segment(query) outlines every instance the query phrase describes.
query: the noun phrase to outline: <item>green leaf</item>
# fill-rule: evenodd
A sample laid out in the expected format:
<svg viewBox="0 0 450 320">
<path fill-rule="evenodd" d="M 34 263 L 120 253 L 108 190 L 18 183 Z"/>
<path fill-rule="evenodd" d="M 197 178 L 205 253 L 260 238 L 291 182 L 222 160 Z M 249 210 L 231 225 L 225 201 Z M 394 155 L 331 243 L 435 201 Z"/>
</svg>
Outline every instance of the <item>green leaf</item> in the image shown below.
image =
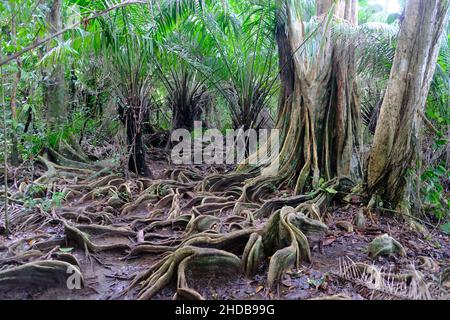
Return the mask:
<svg viewBox="0 0 450 320">
<path fill-rule="evenodd" d="M 446 145 L 447 144 L 447 140 L 443 139 L 440 139 L 435 142 L 437 147 L 440 148 L 438 147 L 442 147 Z"/>
<path fill-rule="evenodd" d="M 400 18 L 400 14 L 396 13 L 395 13 L 388 15 L 387 22 L 388 24 L 392 24 L 392 23 L 396 22 L 396 20 Z"/>
<path fill-rule="evenodd" d="M 446 234 L 450 235 L 450 222 L 447 223 L 440 226 L 442 227 L 440 227 L 443 233 L 444 232 Z"/>
<path fill-rule="evenodd" d="M 440 177 L 445 175 L 447 173 L 447 169 L 444 166 L 440 165 L 436 167 L 436 171 L 438 176 Z"/>
<path fill-rule="evenodd" d="M 319 182 L 319 186 L 321 186 L 325 183 L 325 179 L 324 178 L 320 178 Z"/>
<path fill-rule="evenodd" d="M 337 191 L 333 188 L 329 187 L 330 188 L 325 188 L 325 191 L 330 194 L 336 194 L 339 192 Z"/>
<path fill-rule="evenodd" d="M 59 248 L 60 251 L 64 253 L 68 253 L 72 252 L 74 248 L 70 247 L 66 248 Z"/>
</svg>

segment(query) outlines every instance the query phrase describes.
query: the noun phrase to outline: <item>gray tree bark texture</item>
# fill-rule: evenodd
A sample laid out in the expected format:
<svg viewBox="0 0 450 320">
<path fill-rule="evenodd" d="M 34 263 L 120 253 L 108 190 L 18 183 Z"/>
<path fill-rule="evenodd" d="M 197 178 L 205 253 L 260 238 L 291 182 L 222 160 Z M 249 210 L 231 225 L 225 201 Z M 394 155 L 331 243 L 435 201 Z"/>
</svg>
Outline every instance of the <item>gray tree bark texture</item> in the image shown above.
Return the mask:
<svg viewBox="0 0 450 320">
<path fill-rule="evenodd" d="M 401 206 L 406 195 L 408 172 L 412 166 L 417 154 L 417 143 L 421 120 L 419 113 L 423 111 L 435 69 L 440 46 L 440 40 L 448 22 L 449 0 L 408 0 L 398 40 L 398 45 L 395 56 L 386 93 L 382 104 L 372 148 L 369 156 L 366 179 L 368 192 L 372 199 L 381 199 L 385 204 L 395 208 Z"/>
<path fill-rule="evenodd" d="M 341 1 L 317 0 L 317 18 L 313 22 L 304 20 L 298 6 L 301 2 L 287 1 L 280 9 L 286 10 L 287 21 L 279 20 L 276 35 L 280 60 L 281 74 L 280 110 L 276 127 L 280 128 L 281 148 L 279 153 L 270 164 L 263 167 L 260 176 L 250 181 L 246 188 L 245 197 L 251 200 L 258 200 L 268 182 L 278 185 L 291 187 L 295 194 L 302 194 L 310 189 L 318 188 L 322 179 L 328 181 L 338 177 L 362 177 L 362 169 L 359 162 L 355 165 L 352 157 L 361 146 L 361 118 L 360 105 L 356 81 L 356 72 L 354 54 L 354 48 L 341 39 L 334 39 L 332 32 L 332 23 L 344 23 L 352 25 L 357 23 L 357 1 Z"/>
<path fill-rule="evenodd" d="M 304 22 L 299 19 L 293 8 L 288 5 L 288 20 L 287 31 L 290 49 L 293 54 L 293 65 L 295 75 L 293 93 L 288 108 L 294 108 L 287 113 L 292 116 L 286 127 L 290 127 L 286 132 L 285 146 L 290 143 L 303 144 L 303 149 L 304 156 L 295 161 L 299 166 L 296 187 L 297 192 L 302 191 L 310 173 L 312 173 L 312 185 L 317 186 L 320 177 L 330 179 L 336 176 L 348 176 L 352 175 L 351 158 L 355 146 L 360 144 L 359 137 L 360 122 L 359 101 L 355 79 L 354 48 L 342 45 L 332 38 L 331 29 L 331 23 L 327 22 L 327 17 L 329 10 L 334 9 L 334 18 L 343 20 L 351 24 L 356 24 L 356 1 L 337 1 L 332 9 L 332 1 L 324 0 L 317 0 L 317 15 L 323 20 L 318 32 L 322 49 L 313 56 L 304 55 L 304 50 L 297 50 L 307 40 L 304 31 Z M 288 151 L 296 149 L 295 145 L 284 150 Z M 292 160 L 293 154 L 288 157 Z M 301 119 L 300 123 L 295 119 Z"/>
<path fill-rule="evenodd" d="M 21 78 L 21 60 L 18 58 L 16 61 L 18 71 L 17 72 L 12 83 L 10 101 L 12 122 L 13 122 L 11 154 L 11 164 L 14 166 L 18 166 L 20 162 L 18 147 L 17 126 L 18 122 L 17 113 L 17 93 L 19 85 Z M 12 17 L 11 24 L 11 40 L 14 46 L 18 45 L 17 44 L 17 40 L 16 21 L 15 17 Z"/>
<path fill-rule="evenodd" d="M 47 120 L 49 128 L 54 128 L 64 123 L 67 116 L 67 111 L 65 105 L 64 93 L 65 89 L 64 76 L 64 63 L 55 63 L 55 65 L 50 67 L 48 72 L 49 76 L 47 82 L 45 96 L 47 108 Z M 63 0 L 53 0 L 50 11 L 48 15 L 49 30 L 52 35 L 62 31 L 62 22 L 61 13 Z M 63 41 L 62 34 L 55 38 L 59 41 Z M 47 50 L 51 50 L 49 46 Z"/>
</svg>

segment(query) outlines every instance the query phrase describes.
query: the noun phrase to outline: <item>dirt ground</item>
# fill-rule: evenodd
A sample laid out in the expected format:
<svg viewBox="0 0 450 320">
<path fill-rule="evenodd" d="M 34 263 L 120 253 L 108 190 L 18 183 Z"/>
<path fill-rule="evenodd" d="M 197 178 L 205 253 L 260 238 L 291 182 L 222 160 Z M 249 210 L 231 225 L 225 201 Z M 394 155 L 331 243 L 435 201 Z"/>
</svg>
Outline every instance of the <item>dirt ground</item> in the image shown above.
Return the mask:
<svg viewBox="0 0 450 320">
<path fill-rule="evenodd" d="M 207 299 L 277 299 L 298 300 L 343 294 L 353 299 L 360 300 L 369 298 L 350 282 L 340 279 L 334 275 L 339 272 L 342 259 L 347 257 L 356 262 L 362 262 L 376 266 L 392 273 L 400 273 L 413 266 L 423 274 L 428 283 L 438 283 L 443 269 L 450 267 L 450 237 L 436 230 L 429 229 L 430 234 L 426 236 L 411 229 L 400 216 L 384 212 L 373 212 L 364 230 L 355 229 L 349 232 L 338 227 L 335 223 L 344 221 L 352 222 L 360 207 L 356 205 L 333 205 L 328 211 L 325 221 L 330 230 L 315 243 L 311 241 L 312 255 L 312 264 L 303 264 L 301 269 L 292 268 L 288 270 L 277 290 L 266 289 L 268 260 L 261 264 L 256 275 L 250 279 L 242 274 L 225 275 L 219 274 L 202 274 L 188 273 L 188 282 L 190 287 L 196 290 Z M 69 252 L 78 260 L 84 280 L 84 288 L 71 290 L 63 285 L 48 287 L 37 285 L 0 285 L 0 299 L 82 299 L 102 300 L 107 299 L 137 299 L 139 285 L 122 295 L 136 274 L 146 270 L 161 259 L 161 254 L 140 254 L 134 257 L 129 257 L 129 251 L 120 247 L 133 247 L 140 240 L 130 234 L 91 233 L 89 239 L 97 245 L 117 245 L 117 249 L 107 250 L 89 254 L 75 241 L 67 240 L 63 224 L 57 219 L 49 219 L 43 226 L 35 223 L 8 237 L 0 236 L 0 271 L 32 261 L 51 259 L 57 252 Z M 406 256 L 379 257 L 375 261 L 369 258 L 367 252 L 368 244 L 379 235 L 388 234 L 400 242 L 406 250 Z M 145 206 L 139 206 L 124 215 L 117 212 L 111 212 L 110 220 L 100 219 L 94 223 L 138 230 L 148 216 L 148 212 Z M 91 200 L 80 203 L 80 197 L 76 197 L 50 213 L 55 216 L 68 212 L 77 213 L 100 205 Z M 172 226 L 163 226 L 154 229 L 151 233 L 146 234 L 147 240 L 161 241 L 182 231 Z M 173 171 L 176 167 L 170 166 L 163 160 L 149 160 L 149 165 L 158 179 L 163 179 L 168 171 Z M 153 299 L 172 299 L 176 291 L 176 282 L 172 283 L 161 290 Z M 66 215 L 67 220 L 82 225 L 90 224 L 80 216 Z M 438 265 L 434 268 L 422 265 L 420 257 L 432 258 Z M 220 211 L 219 217 L 221 221 L 226 221 L 232 214 L 232 209 Z M 200 166 L 197 170 L 206 176 L 212 169 Z M 162 217 L 167 215 L 170 208 L 170 203 L 161 212 Z M 225 230 L 226 224 L 218 223 L 218 232 Z M 28 258 L 22 255 L 37 250 L 36 256 L 32 255 Z M 187 204 L 189 199 L 182 197 L 181 207 Z M 134 199 L 140 194 L 132 189 Z M 441 292 L 442 296 L 433 298 L 449 298 Z M 267 220 L 263 219 L 256 224 L 262 224 Z"/>
</svg>

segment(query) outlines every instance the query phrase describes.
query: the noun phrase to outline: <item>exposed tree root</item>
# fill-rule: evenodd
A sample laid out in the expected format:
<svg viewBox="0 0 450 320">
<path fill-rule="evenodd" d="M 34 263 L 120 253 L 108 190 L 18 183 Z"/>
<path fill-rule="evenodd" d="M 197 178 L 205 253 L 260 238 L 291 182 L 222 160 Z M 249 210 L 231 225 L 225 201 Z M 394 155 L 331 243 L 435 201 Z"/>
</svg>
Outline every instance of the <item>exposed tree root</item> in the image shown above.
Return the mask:
<svg viewBox="0 0 450 320">
<path fill-rule="evenodd" d="M 89 235 L 74 226 L 69 225 L 67 222 L 64 222 L 65 233 L 67 238 L 74 241 L 84 249 L 87 256 L 91 252 L 95 253 L 97 252 L 115 250 L 121 251 L 130 250 L 130 245 L 122 243 L 118 244 L 106 245 L 99 245 L 94 243 L 89 239 Z M 123 233 L 128 231 L 109 229 L 108 227 L 108 232 L 110 233 L 112 232 L 118 234 L 123 235 Z M 102 231 L 106 231 L 105 229 L 101 229 Z"/>
<path fill-rule="evenodd" d="M 232 269 L 237 266 L 249 276 L 256 272 L 264 259 L 271 257 L 268 272 L 268 286 L 272 288 L 279 283 L 285 271 L 291 267 L 300 268 L 302 260 L 308 262 L 312 259 L 308 237 L 320 236 L 328 229 L 322 222 L 323 212 L 337 191 L 348 191 L 351 183 L 344 179 L 336 179 L 324 184 L 317 190 L 307 195 L 269 200 L 261 206 L 253 202 L 254 198 L 245 196 L 248 189 L 241 189 L 244 182 L 256 175 L 238 173 L 226 178 L 220 175 L 212 176 L 200 183 L 191 182 L 197 173 L 184 170 L 172 171 L 169 180 L 157 180 L 139 179 L 132 185 L 119 176 L 111 173 L 95 178 L 87 168 L 75 168 L 74 172 L 81 175 L 82 179 L 76 180 L 76 184 L 68 184 L 64 190 L 67 198 L 80 207 L 76 209 L 62 208 L 58 214 L 66 219 L 89 224 L 75 226 L 64 220 L 64 228 L 67 239 L 75 242 L 85 250 L 86 254 L 112 250 L 128 251 L 127 259 L 144 254 L 159 254 L 166 257 L 160 263 L 136 278 L 145 280 L 139 298 L 147 298 L 153 296 L 173 278 L 174 272 L 178 272 L 177 298 L 201 299 L 201 295 L 187 286 L 186 271 L 199 269 L 207 271 L 217 267 L 210 261 L 228 262 Z M 107 245 L 95 243 L 95 235 L 107 235 L 137 239 L 140 232 L 141 241 Z M 42 158 L 51 173 L 47 181 L 60 174 L 60 167 Z M 120 214 L 122 221 L 131 221 L 131 229 L 111 226 Z M 148 210 L 146 216 L 141 218 L 128 214 L 143 206 Z M 256 220 L 270 215 L 265 227 L 256 227 Z M 167 234 L 161 234 L 160 230 L 166 230 Z M 241 260 L 234 255 L 243 255 Z M 134 195 L 135 190 L 139 191 L 138 196 Z M 253 196 L 259 192 L 253 191 Z"/>
<path fill-rule="evenodd" d="M 185 232 L 187 237 L 191 236 L 191 235 L 203 232 L 214 229 L 214 225 L 220 223 L 221 220 L 219 218 L 212 216 L 205 215 L 201 215 L 191 220 L 186 227 L 186 228 Z"/>
<path fill-rule="evenodd" d="M 38 160 L 41 162 L 46 166 L 47 170 L 47 172 L 36 180 L 33 182 L 36 184 L 44 184 L 49 182 L 49 181 L 57 176 L 57 172 L 54 164 L 49 161 L 46 159 L 40 156 L 39 155 Z"/>
<path fill-rule="evenodd" d="M 143 192 L 135 201 L 125 204 L 121 209 L 121 215 L 125 215 L 130 212 L 136 209 L 142 204 L 148 203 L 148 202 L 152 203 L 156 201 L 157 201 L 158 197 L 155 195 L 149 193 Z"/>
<path fill-rule="evenodd" d="M 157 269 L 153 274 L 145 273 L 136 277 L 131 286 L 133 286 L 142 280 L 142 288 L 139 293 L 138 299 L 143 300 L 150 299 L 163 288 L 168 285 L 173 278 L 177 275 L 177 298 L 188 299 L 202 299 L 202 296 L 194 290 L 189 288 L 187 283 L 186 274 L 187 269 L 197 271 L 205 272 L 209 275 L 213 272 L 226 272 L 234 273 L 240 269 L 240 259 L 236 256 L 228 252 L 221 250 L 186 246 L 169 255 L 156 265 Z"/>
<path fill-rule="evenodd" d="M 68 278 L 71 274 L 68 270 L 75 274 L 82 280 L 83 278 L 81 272 L 71 264 L 63 261 L 39 261 L 37 262 L 31 262 L 18 267 L 8 269 L 0 272 L 0 286 L 26 286 L 30 287 L 35 286 L 66 286 Z"/>
<path fill-rule="evenodd" d="M 397 253 L 402 256 L 406 256 L 406 252 L 404 248 L 401 243 L 386 234 L 373 240 L 370 244 L 368 248 L 368 254 L 370 258 L 375 259 L 380 255 L 384 255 L 389 256 Z"/>
<path fill-rule="evenodd" d="M 244 256 L 244 258 L 249 260 L 243 262 L 247 267 L 245 271 L 249 274 L 256 269 L 255 261 L 260 261 L 262 256 L 261 248 L 266 256 L 272 256 L 270 260 L 268 275 L 268 284 L 271 289 L 275 284 L 279 283 L 283 274 L 289 267 L 293 266 L 300 268 L 301 261 L 311 262 L 311 254 L 306 234 L 320 233 L 327 229 L 326 225 L 318 221 L 310 219 L 300 213 L 296 213 L 292 207 L 284 207 L 282 210 L 273 214 L 268 222 L 261 238 L 254 236 L 249 242 L 254 244 L 247 247 L 245 252 L 248 252 L 248 257 Z"/>
<path fill-rule="evenodd" d="M 47 151 L 52 160 L 57 163 L 64 167 L 68 167 L 73 169 L 90 170 L 93 172 L 102 169 L 102 167 L 98 165 L 94 165 L 87 163 L 69 159 L 65 157 L 65 156 L 50 148 Z M 79 158 L 79 156 L 75 153 L 72 158 Z"/>
<path fill-rule="evenodd" d="M 213 233 L 210 228 L 221 219 L 211 216 L 199 216 L 191 220 L 187 226 L 185 232 L 187 238 L 177 246 L 176 251 L 165 258 L 165 263 L 152 267 L 150 272 L 146 272 L 138 276 L 133 283 L 145 280 L 139 298 L 144 299 L 151 298 L 162 288 L 167 285 L 178 266 L 179 277 L 177 297 L 195 299 L 201 298 L 197 292 L 185 287 L 185 280 L 184 275 L 186 268 L 193 266 L 194 261 L 202 261 L 201 266 L 206 270 L 220 267 L 223 260 L 232 257 L 235 261 L 248 276 L 253 275 L 265 257 L 272 256 L 269 267 L 268 283 L 271 288 L 279 282 L 286 269 L 292 266 L 300 267 L 300 261 L 310 261 L 311 255 L 308 241 L 304 233 L 310 235 L 316 233 L 324 232 L 327 228 L 324 224 L 319 221 L 311 219 L 289 207 L 284 207 L 281 211 L 277 211 L 267 223 L 265 228 L 248 228 L 225 234 Z M 131 256 L 141 253 L 157 253 L 170 251 L 174 246 L 163 246 L 142 244 L 132 250 Z M 242 254 L 242 260 L 231 254 Z M 205 259 L 194 258 L 190 256 L 199 257 L 205 256 Z M 214 251 L 201 251 L 203 250 L 216 250 Z M 216 254 L 216 259 L 211 258 Z M 199 256 L 198 252 L 203 252 Z"/>
<path fill-rule="evenodd" d="M 4 265 L 13 264 L 21 264 L 33 258 L 40 257 L 43 255 L 41 251 L 37 250 L 30 250 L 11 257 L 3 257 L 0 262 L 0 268 Z"/>
<path fill-rule="evenodd" d="M 65 196 L 65 206 L 50 212 L 42 210 L 32 215 L 12 213 L 12 220 L 25 228 L 63 222 L 66 239 L 84 249 L 88 258 L 99 258 L 102 251 L 119 251 L 124 259 L 130 259 L 145 255 L 154 255 L 158 262 L 136 276 L 124 294 L 140 283 L 138 299 L 148 299 L 153 297 L 162 289 L 172 282 L 176 282 L 175 299 L 203 299 L 202 294 L 190 286 L 190 274 L 204 277 L 215 274 L 230 273 L 243 273 L 250 278 L 268 266 L 264 262 L 269 260 L 267 274 L 267 289 L 274 290 L 281 283 L 284 275 L 290 268 L 301 268 L 312 259 L 311 243 L 322 239 L 328 228 L 323 222 L 326 218 L 327 208 L 333 201 L 341 201 L 352 192 L 354 184 L 349 178 L 336 178 L 320 183 L 308 194 L 291 196 L 292 190 L 273 190 L 274 179 L 258 180 L 259 168 L 249 172 L 236 172 L 230 175 L 214 174 L 202 181 L 200 170 L 183 168 L 166 171 L 167 180 L 153 180 L 142 178 L 134 180 L 127 180 L 109 169 L 96 173 L 88 167 L 67 167 L 80 160 L 61 151 L 62 166 L 42 157 L 41 161 L 48 171 L 35 181 L 46 188 L 39 196 L 45 196 L 60 189 Z M 416 293 L 427 295 L 419 273 L 413 271 L 400 275 L 382 272 L 372 266 L 357 263 L 343 271 L 345 275 L 356 275 L 372 283 L 374 290 L 384 292 L 383 286 L 393 279 L 398 282 L 415 281 Z M 34 250 L 16 254 L 15 259 L 8 260 L 8 264 L 25 262 L 34 259 L 46 259 L 51 258 L 80 266 L 74 255 L 57 251 L 62 244 L 61 239 L 45 239 L 33 246 Z M 362 209 L 354 220 L 358 229 L 366 228 L 364 213 Z M 336 221 L 335 226 L 351 233 L 353 226 L 347 221 Z M 395 241 L 383 241 L 384 247 L 389 246 L 404 254 Z M 437 268 L 432 262 L 422 259 L 420 268 Z M 378 248 L 371 256 L 375 257 L 386 252 Z M 338 299 L 344 297 L 338 296 L 323 299 Z M 105 241 L 109 237 L 113 238 L 113 243 Z M 23 185 L 25 193 L 29 185 Z"/>
<path fill-rule="evenodd" d="M 120 227 L 102 226 L 100 225 L 80 225 L 76 227 L 81 231 L 88 232 L 91 234 L 105 234 L 121 236 L 130 237 L 136 237 L 136 233 L 130 229 Z"/>
<path fill-rule="evenodd" d="M 321 188 L 306 195 L 295 196 L 287 198 L 279 198 L 266 201 L 261 207 L 261 208 L 254 213 L 255 218 L 259 218 L 268 216 L 275 211 L 285 206 L 297 207 L 308 214 L 314 217 L 321 217 L 324 209 L 329 205 L 330 201 L 334 198 L 336 193 L 341 192 L 345 194 L 349 193 L 354 184 L 349 178 L 342 178 L 340 179 L 334 179 L 324 184 Z"/>
</svg>

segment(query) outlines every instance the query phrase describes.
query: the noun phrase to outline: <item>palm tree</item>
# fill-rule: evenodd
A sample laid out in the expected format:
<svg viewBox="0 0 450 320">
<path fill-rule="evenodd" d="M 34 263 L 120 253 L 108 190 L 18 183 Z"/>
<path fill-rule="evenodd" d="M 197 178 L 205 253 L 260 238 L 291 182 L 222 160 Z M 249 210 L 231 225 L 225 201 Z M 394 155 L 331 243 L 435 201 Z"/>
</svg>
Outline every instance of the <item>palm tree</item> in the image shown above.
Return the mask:
<svg viewBox="0 0 450 320">
<path fill-rule="evenodd" d="M 234 128 L 256 129 L 266 124 L 267 119 L 261 116 L 261 110 L 270 109 L 270 101 L 277 91 L 277 81 L 276 48 L 272 32 L 265 29 L 273 11 L 272 6 L 260 5 L 252 5 L 248 13 L 234 13 L 233 8 L 244 3 L 240 1 L 232 1 L 224 3 L 215 2 L 181 1 L 190 9 L 170 16 L 164 16 L 162 30 L 173 31 L 169 26 L 174 26 L 181 35 L 165 41 L 163 49 L 178 56 L 179 60 L 188 64 L 208 81 L 210 87 L 214 88 L 226 99 Z M 196 7 L 194 3 L 203 3 Z"/>
<path fill-rule="evenodd" d="M 117 98 L 117 108 L 120 120 L 124 126 L 126 131 L 129 158 L 128 163 L 129 170 L 143 176 L 153 177 L 145 161 L 145 149 L 143 141 L 143 126 L 145 113 L 150 107 L 154 81 L 152 67 L 150 63 L 153 52 L 151 41 L 140 32 L 135 32 L 131 20 L 134 16 L 123 7 L 120 14 L 116 14 L 110 19 L 101 19 L 102 33 L 102 44 L 103 52 L 109 62 L 108 66 L 111 72 L 112 85 Z M 117 25 L 121 25 L 122 29 L 118 29 Z"/>
</svg>

